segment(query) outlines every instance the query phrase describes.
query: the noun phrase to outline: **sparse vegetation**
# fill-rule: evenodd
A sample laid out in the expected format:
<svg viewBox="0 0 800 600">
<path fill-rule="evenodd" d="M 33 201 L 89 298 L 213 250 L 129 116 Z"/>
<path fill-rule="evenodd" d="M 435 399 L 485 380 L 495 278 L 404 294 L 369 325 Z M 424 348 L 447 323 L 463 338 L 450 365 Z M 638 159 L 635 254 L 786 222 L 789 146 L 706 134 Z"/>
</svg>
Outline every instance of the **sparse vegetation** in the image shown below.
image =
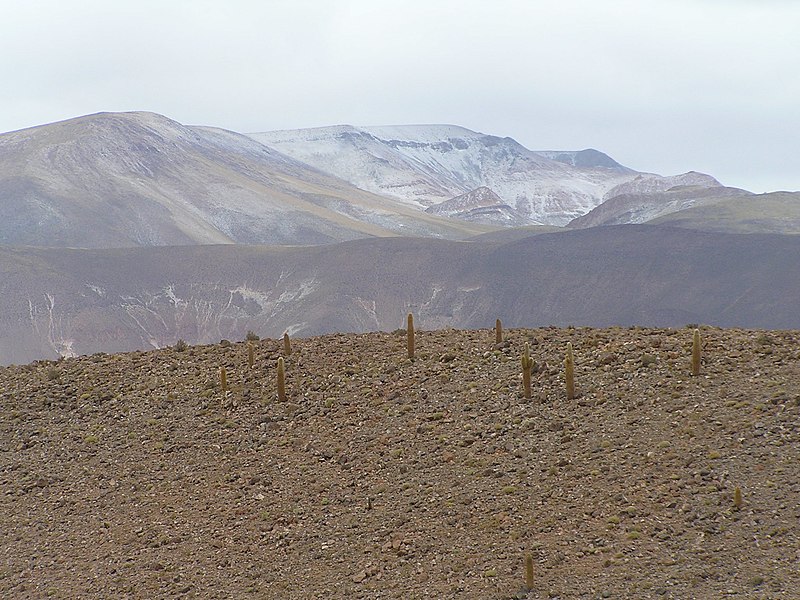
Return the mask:
<svg viewBox="0 0 800 600">
<path fill-rule="evenodd" d="M 174 346 L 174 350 L 177 352 L 184 352 L 188 349 L 188 345 L 183 339 L 179 339 Z"/>
<path fill-rule="evenodd" d="M 245 341 L 252 342 L 258 341 L 260 340 L 260 336 L 255 333 L 251 330 L 248 330 L 246 334 Z"/>
</svg>

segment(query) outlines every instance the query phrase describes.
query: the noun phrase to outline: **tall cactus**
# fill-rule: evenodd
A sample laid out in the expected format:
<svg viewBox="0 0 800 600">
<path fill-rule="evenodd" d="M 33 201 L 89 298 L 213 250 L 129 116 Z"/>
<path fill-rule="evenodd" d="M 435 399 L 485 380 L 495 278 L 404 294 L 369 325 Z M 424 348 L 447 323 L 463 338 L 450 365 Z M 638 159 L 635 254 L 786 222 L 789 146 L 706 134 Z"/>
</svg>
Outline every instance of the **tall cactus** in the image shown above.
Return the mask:
<svg viewBox="0 0 800 600">
<path fill-rule="evenodd" d="M 415 353 L 415 336 L 413 314 L 408 312 L 407 319 L 407 344 L 408 358 L 413 360 Z"/>
<path fill-rule="evenodd" d="M 220 384 L 223 395 L 227 393 L 227 374 L 226 369 L 223 365 L 220 369 L 219 374 Z"/>
<path fill-rule="evenodd" d="M 254 365 L 254 345 L 252 341 L 248 343 L 247 351 L 248 355 L 248 366 L 252 369 Z"/>
<path fill-rule="evenodd" d="M 525 584 L 526 590 L 524 590 L 529 592 L 533 590 L 534 582 L 533 562 L 533 558 L 531 554 L 525 554 Z"/>
<path fill-rule="evenodd" d="M 527 341 L 524 346 L 523 354 L 521 359 L 523 378 L 524 394 L 526 399 L 531 399 L 531 375 L 534 362 L 530 357 L 530 349 L 529 344 Z"/>
<path fill-rule="evenodd" d="M 283 357 L 279 357 L 277 363 L 277 393 L 279 402 L 286 402 L 285 381 L 285 370 L 284 361 Z"/>
<path fill-rule="evenodd" d="M 692 361 L 692 376 L 700 376 L 701 356 L 701 338 L 699 329 L 695 328 L 693 336 Z"/>
<path fill-rule="evenodd" d="M 292 351 L 291 344 L 288 332 L 285 332 L 283 336 L 284 353 L 285 357 L 291 355 Z"/>
<path fill-rule="evenodd" d="M 567 395 L 567 399 L 571 400 L 575 397 L 574 376 L 574 359 L 572 346 L 571 342 L 567 342 L 567 349 L 565 361 L 565 379 Z"/>
<path fill-rule="evenodd" d="M 501 344 L 503 340 L 502 324 L 500 319 L 496 319 L 495 329 L 496 337 L 495 335 L 496 340 L 496 344 Z"/>
</svg>

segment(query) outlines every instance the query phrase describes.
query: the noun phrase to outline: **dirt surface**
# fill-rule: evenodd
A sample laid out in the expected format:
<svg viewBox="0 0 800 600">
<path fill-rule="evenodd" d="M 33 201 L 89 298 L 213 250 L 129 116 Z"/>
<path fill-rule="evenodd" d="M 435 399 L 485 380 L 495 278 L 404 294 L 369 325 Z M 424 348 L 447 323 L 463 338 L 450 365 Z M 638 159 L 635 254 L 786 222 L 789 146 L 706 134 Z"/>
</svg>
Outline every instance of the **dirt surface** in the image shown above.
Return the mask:
<svg viewBox="0 0 800 600">
<path fill-rule="evenodd" d="M 702 329 L 704 348 L 702 375 L 690 377 L 691 329 L 513 329 L 499 347 L 491 330 L 418 332 L 416 359 L 408 360 L 404 332 L 294 339 L 294 352 L 286 358 L 288 402 L 276 402 L 275 363 L 283 353 L 281 340 L 255 342 L 255 368 L 248 369 L 246 343 L 93 356 L 0 369 L 0 597 L 7 598 L 585 598 L 800 598 L 800 468 L 800 332 Z M 526 340 L 536 361 L 532 400 L 523 398 L 519 356 Z M 567 341 L 575 351 L 577 399 L 566 400 L 562 363 Z M 533 588 L 525 592 L 525 554 L 533 556 Z M 225 365 L 229 390 L 223 394 L 217 373 Z"/>
</svg>

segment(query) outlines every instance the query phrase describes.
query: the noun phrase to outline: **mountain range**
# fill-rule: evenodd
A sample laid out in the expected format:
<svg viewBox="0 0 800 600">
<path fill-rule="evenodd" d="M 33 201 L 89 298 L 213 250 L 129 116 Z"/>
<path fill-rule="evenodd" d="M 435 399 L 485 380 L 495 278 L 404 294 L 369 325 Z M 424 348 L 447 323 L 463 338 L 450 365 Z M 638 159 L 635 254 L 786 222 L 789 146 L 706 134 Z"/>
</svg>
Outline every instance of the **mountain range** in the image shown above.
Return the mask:
<svg viewBox="0 0 800 600">
<path fill-rule="evenodd" d="M 408 310 L 416 313 L 422 327 L 483 327 L 500 317 L 510 326 L 631 324 L 677 326 L 692 322 L 748 327 L 798 327 L 800 246 L 800 226 L 800 192 L 754 193 L 724 186 L 710 175 L 694 172 L 670 176 L 636 172 L 597 150 L 530 151 L 515 141 L 448 125 L 324 128 L 244 134 L 211 127 L 183 125 L 153 112 L 96 114 L 0 135 L 0 274 L 4 283 L 0 306 L 0 362 L 164 346 L 183 338 L 191 343 L 241 338 L 249 329 L 270 336 L 398 328 Z"/>
<path fill-rule="evenodd" d="M 226 243 L 319 244 L 363 237 L 404 234 L 459 238 L 482 230 L 468 224 L 437 218 L 398 202 L 362 190 L 268 148 L 243 135 L 214 128 L 188 127 L 151 112 L 95 115 L 0 135 L 0 244 L 61 247 L 111 247 Z"/>
<path fill-rule="evenodd" d="M 512 139 L 488 135 L 449 125 L 417 126 L 361 127 L 344 126 L 250 134 L 252 138 L 296 159 L 350 182 L 360 188 L 430 210 L 447 203 L 451 204 L 449 210 L 436 213 L 476 221 L 475 210 L 484 208 L 480 190 L 490 190 L 498 199 L 498 211 L 483 213 L 482 221 L 503 225 L 539 224 L 563 226 L 619 193 L 661 191 L 679 185 L 712 187 L 721 185 L 713 177 L 697 173 L 669 177 L 640 173 L 623 166 L 598 150 L 533 152 Z"/>
</svg>

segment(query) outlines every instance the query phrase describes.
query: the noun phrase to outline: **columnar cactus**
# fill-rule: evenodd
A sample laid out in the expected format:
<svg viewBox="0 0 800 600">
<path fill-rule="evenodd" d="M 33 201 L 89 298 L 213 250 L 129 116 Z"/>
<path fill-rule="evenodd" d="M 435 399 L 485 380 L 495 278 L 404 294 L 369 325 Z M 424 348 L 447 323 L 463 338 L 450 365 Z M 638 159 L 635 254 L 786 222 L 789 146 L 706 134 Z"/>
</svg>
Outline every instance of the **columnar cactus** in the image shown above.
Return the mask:
<svg viewBox="0 0 800 600">
<path fill-rule="evenodd" d="M 693 337 L 692 360 L 692 375 L 697 377 L 700 373 L 701 357 L 701 338 L 699 329 L 695 329 Z"/>
<path fill-rule="evenodd" d="M 495 326 L 496 340 L 496 344 L 498 344 L 502 343 L 503 339 L 502 324 L 500 319 L 497 319 L 496 322 Z"/>
<path fill-rule="evenodd" d="M 254 365 L 254 347 L 253 342 L 248 342 L 248 366 L 252 369 Z"/>
<path fill-rule="evenodd" d="M 565 379 L 567 395 L 567 399 L 571 400 L 575 397 L 574 378 L 574 361 L 572 344 L 568 341 L 565 362 Z"/>
<path fill-rule="evenodd" d="M 278 399 L 281 403 L 286 401 L 285 384 L 285 370 L 284 361 L 283 357 L 279 357 L 277 363 L 277 389 Z"/>
<path fill-rule="evenodd" d="M 740 487 L 737 486 L 734 491 L 734 505 L 737 510 L 740 509 L 743 503 L 742 495 Z"/>
<path fill-rule="evenodd" d="M 521 360 L 523 377 L 524 394 L 526 399 L 531 399 L 531 375 L 534 362 L 530 357 L 530 350 L 529 343 L 525 342 L 523 353 Z"/>
<path fill-rule="evenodd" d="M 220 369 L 219 374 L 221 389 L 223 394 L 227 394 L 227 376 L 226 369 L 223 365 Z"/>
<path fill-rule="evenodd" d="M 288 332 L 285 332 L 283 336 L 284 351 L 284 355 L 288 356 L 291 355 L 292 351 L 291 344 Z"/>
<path fill-rule="evenodd" d="M 532 591 L 534 583 L 533 580 L 533 559 L 531 554 L 526 554 L 525 559 L 525 581 L 526 591 Z"/>
<path fill-rule="evenodd" d="M 415 334 L 414 327 L 413 314 L 408 312 L 407 321 L 407 344 L 408 358 L 413 360 L 415 353 Z"/>
</svg>

